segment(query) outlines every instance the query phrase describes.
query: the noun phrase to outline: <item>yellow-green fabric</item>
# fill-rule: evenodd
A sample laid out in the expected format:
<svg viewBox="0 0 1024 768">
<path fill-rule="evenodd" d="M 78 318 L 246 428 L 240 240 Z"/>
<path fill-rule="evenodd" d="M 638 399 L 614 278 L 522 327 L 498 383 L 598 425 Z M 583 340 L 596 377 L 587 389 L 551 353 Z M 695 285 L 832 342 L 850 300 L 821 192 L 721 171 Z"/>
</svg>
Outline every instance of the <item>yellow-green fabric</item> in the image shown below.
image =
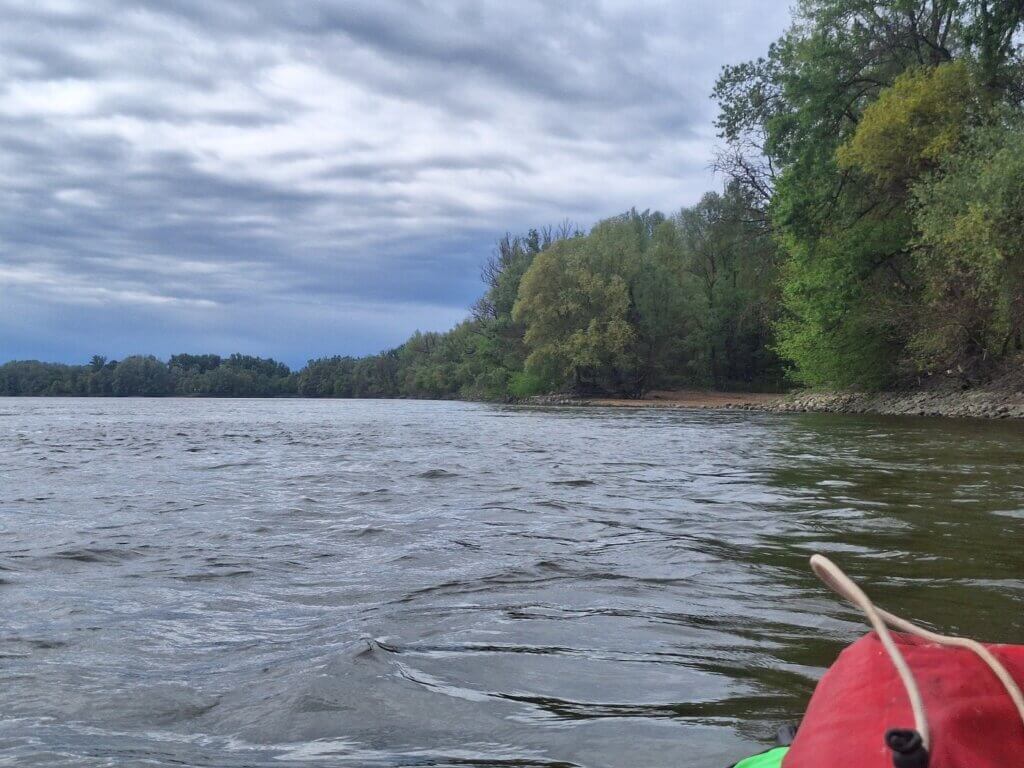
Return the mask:
<svg viewBox="0 0 1024 768">
<path fill-rule="evenodd" d="M 735 768 L 781 768 L 783 759 L 788 751 L 788 747 L 780 747 L 758 755 L 742 760 L 733 767 Z"/>
</svg>

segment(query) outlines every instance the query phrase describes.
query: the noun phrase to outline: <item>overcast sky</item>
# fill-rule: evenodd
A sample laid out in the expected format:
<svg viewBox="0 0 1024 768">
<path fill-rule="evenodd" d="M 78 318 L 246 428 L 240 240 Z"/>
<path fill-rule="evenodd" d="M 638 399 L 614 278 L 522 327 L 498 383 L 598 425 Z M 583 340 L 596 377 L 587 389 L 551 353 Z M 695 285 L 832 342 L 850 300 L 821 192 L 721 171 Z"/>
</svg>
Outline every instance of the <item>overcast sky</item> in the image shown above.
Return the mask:
<svg viewBox="0 0 1024 768">
<path fill-rule="evenodd" d="M 97 353 L 117 358 L 136 352 L 243 352 L 276 357 L 294 365 L 318 355 L 370 353 L 401 342 L 414 330 L 444 330 L 462 318 L 481 289 L 479 267 L 499 235 L 570 218 L 584 226 L 633 206 L 674 211 L 719 184 L 708 169 L 716 142 L 710 89 L 721 65 L 761 55 L 788 23 L 788 3 L 771 0 L 578 1 L 286 0 L 0 0 L 0 359 L 33 358 L 77 362 Z"/>
</svg>

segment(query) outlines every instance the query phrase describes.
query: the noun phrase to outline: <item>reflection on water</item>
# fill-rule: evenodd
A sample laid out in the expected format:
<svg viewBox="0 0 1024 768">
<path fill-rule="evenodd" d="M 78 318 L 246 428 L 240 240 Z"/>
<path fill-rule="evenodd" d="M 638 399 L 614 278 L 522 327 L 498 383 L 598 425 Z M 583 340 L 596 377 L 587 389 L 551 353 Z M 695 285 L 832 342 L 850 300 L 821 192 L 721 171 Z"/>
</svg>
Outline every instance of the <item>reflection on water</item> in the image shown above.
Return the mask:
<svg viewBox="0 0 1024 768">
<path fill-rule="evenodd" d="M 724 766 L 770 739 L 777 725 L 797 719 L 820 672 L 862 628 L 861 620 L 815 583 L 805 563 L 814 550 L 831 554 L 885 606 L 957 632 L 992 640 L 1024 642 L 1024 475 L 1024 426 L 1002 423 L 640 410 L 543 410 L 450 403 L 346 401 L 6 400 L 0 406 L 0 762 L 22 765 L 385 766 Z"/>
</svg>

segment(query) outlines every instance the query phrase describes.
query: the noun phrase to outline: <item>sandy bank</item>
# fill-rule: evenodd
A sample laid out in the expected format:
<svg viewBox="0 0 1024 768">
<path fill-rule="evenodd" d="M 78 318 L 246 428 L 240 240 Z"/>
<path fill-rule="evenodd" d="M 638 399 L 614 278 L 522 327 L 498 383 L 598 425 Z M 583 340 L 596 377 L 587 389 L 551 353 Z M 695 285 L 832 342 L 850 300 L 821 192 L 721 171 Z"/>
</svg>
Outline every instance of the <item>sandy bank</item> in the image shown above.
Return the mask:
<svg viewBox="0 0 1024 768">
<path fill-rule="evenodd" d="M 601 397 L 578 397 L 563 394 L 547 395 L 530 398 L 525 403 L 533 405 L 556 406 L 589 406 L 635 408 L 654 407 L 660 408 L 741 409 L 767 410 L 780 403 L 784 396 L 776 394 L 727 392 L 700 390 L 664 390 L 651 392 L 640 399 Z"/>
</svg>

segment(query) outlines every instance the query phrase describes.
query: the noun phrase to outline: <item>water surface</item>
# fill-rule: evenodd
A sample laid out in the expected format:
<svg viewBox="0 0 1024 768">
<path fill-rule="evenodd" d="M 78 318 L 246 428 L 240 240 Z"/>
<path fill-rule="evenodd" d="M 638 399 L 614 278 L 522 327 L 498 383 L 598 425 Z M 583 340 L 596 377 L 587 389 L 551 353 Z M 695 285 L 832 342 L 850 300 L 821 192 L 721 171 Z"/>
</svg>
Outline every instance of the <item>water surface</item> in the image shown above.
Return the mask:
<svg viewBox="0 0 1024 768">
<path fill-rule="evenodd" d="M 981 639 L 1024 642 L 1024 426 L 1007 423 L 654 410 L 532 409 L 434 402 L 0 399 L 0 764 L 63 766 L 478 766 L 510 768 L 724 766 L 770 742 L 777 725 L 797 719 L 820 671 L 864 628 L 858 616 L 832 599 L 809 575 L 805 560 L 817 550 L 837 558 L 884 606 Z"/>
</svg>

